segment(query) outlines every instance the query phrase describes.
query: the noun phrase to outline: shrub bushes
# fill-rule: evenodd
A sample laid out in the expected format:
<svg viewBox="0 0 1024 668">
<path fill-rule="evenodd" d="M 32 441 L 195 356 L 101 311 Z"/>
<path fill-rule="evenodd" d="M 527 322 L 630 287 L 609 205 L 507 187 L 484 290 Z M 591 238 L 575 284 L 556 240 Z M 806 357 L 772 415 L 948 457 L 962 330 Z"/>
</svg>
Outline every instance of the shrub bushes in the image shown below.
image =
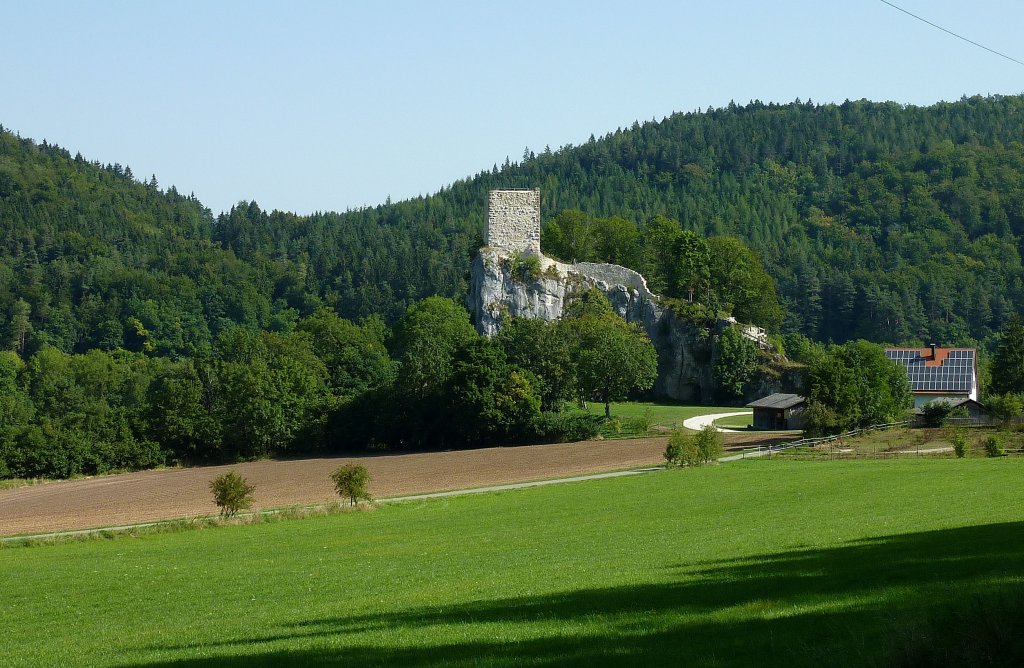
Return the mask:
<svg viewBox="0 0 1024 668">
<path fill-rule="evenodd" d="M 690 302 L 683 299 L 662 296 L 662 301 L 666 308 L 671 308 L 676 317 L 683 321 L 708 328 L 714 328 L 720 314 L 713 308 L 699 302 Z"/>
<path fill-rule="evenodd" d="M 650 409 L 646 408 L 642 414 L 624 418 L 623 422 L 623 426 L 626 431 L 639 435 L 644 435 L 648 433 L 651 427 L 653 422 Z"/>
<path fill-rule="evenodd" d="M 28 425 L 9 430 L 0 436 L 0 477 L 31 478 L 39 477 L 56 478 L 67 478 L 79 475 L 94 475 L 120 470 L 137 470 L 162 465 L 166 460 L 166 453 L 153 441 L 135 438 L 128 430 L 108 431 L 105 438 L 96 438 L 96 434 L 64 428 L 47 420 L 41 425 Z"/>
<path fill-rule="evenodd" d="M 951 415 L 953 408 L 947 401 L 939 400 L 930 402 L 923 407 L 923 419 L 926 427 L 943 427 Z"/>
<path fill-rule="evenodd" d="M 999 395 L 989 395 L 985 400 L 985 408 L 987 413 L 992 417 L 1000 421 L 1001 424 L 1007 425 L 1024 411 L 1024 403 L 1019 395 L 1010 393 Z"/>
<path fill-rule="evenodd" d="M 669 467 L 695 466 L 700 463 L 698 451 L 694 437 L 691 433 L 683 429 L 680 429 L 673 432 L 670 437 L 664 456 Z"/>
<path fill-rule="evenodd" d="M 541 442 L 571 442 L 591 439 L 597 436 L 600 431 L 602 423 L 602 418 L 583 411 L 571 411 L 573 412 L 557 413 L 545 412 L 535 419 L 533 425 L 533 430 L 537 440 Z"/>
<path fill-rule="evenodd" d="M 623 417 L 616 416 L 604 419 L 600 424 L 599 434 L 603 437 L 615 438 L 622 437 L 641 437 L 647 435 L 650 429 L 652 422 L 649 411 L 645 411 L 642 415 Z"/>
<path fill-rule="evenodd" d="M 835 410 L 820 402 L 809 400 L 804 415 L 804 431 L 806 435 L 817 436 L 823 436 L 837 434 L 843 431 L 843 418 Z"/>
<path fill-rule="evenodd" d="M 510 273 L 513 279 L 534 281 L 541 277 L 541 264 L 540 259 L 536 255 L 523 253 L 518 251 L 512 254 L 509 258 L 509 267 Z"/>
<path fill-rule="evenodd" d="M 986 438 L 984 443 L 985 451 L 987 457 L 1000 457 L 1005 455 L 1005 449 L 1001 438 L 995 435 L 991 435 Z"/>
<path fill-rule="evenodd" d="M 721 434 L 711 425 L 707 425 L 694 435 L 682 429 L 676 431 L 671 435 L 665 453 L 666 461 L 669 467 L 692 466 L 714 462 L 724 453 L 724 446 Z"/>
<path fill-rule="evenodd" d="M 710 463 L 717 460 L 724 452 L 724 444 L 722 436 L 713 425 L 706 425 L 695 435 L 695 443 L 701 463 Z"/>
<path fill-rule="evenodd" d="M 962 458 L 966 457 L 969 451 L 969 442 L 965 434 L 958 430 L 953 436 L 952 441 L 954 452 L 957 458 Z"/>
</svg>

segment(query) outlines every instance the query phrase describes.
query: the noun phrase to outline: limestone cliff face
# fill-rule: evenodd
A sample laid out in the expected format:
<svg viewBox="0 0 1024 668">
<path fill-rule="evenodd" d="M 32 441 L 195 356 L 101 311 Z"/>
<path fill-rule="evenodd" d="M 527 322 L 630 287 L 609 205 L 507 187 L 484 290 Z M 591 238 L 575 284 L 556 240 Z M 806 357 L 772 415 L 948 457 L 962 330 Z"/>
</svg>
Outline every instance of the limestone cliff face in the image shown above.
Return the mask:
<svg viewBox="0 0 1024 668">
<path fill-rule="evenodd" d="M 515 316 L 553 320 L 562 317 L 567 300 L 574 291 L 595 287 L 605 292 L 618 315 L 631 322 L 641 322 L 649 333 L 662 316 L 662 310 L 657 304 L 657 297 L 647 289 L 646 282 L 639 273 L 620 266 L 588 263 L 565 264 L 543 256 L 538 257 L 541 271 L 538 277 L 532 278 L 516 268 L 509 256 L 484 248 L 475 259 L 467 302 L 478 332 L 491 337 L 500 329 L 502 317 Z"/>
<path fill-rule="evenodd" d="M 474 260 L 467 304 L 479 333 L 490 336 L 497 333 L 504 318 L 514 316 L 554 320 L 562 317 L 567 302 L 573 293 L 594 286 L 606 295 L 617 313 L 628 321 L 642 324 L 658 353 L 658 376 L 654 389 L 655 396 L 691 403 L 715 404 L 717 387 L 712 370 L 716 356 L 715 333 L 675 317 L 672 311 L 659 306 L 659 298 L 649 290 L 643 277 L 637 272 L 617 265 L 588 263 L 565 264 L 539 255 L 540 275 L 534 278 L 527 275 L 508 255 L 485 247 Z M 751 399 L 783 389 L 785 384 L 763 373 L 751 383 Z"/>
<path fill-rule="evenodd" d="M 492 336 L 498 332 L 503 318 L 513 316 L 555 320 L 561 317 L 572 294 L 591 287 L 601 290 L 609 299 L 615 311 L 626 320 L 642 324 L 655 346 L 659 356 L 659 372 L 655 388 L 655 395 L 684 401 L 710 401 L 715 388 L 711 370 L 712 347 L 710 342 L 702 342 L 695 327 L 687 326 L 659 306 L 657 296 L 652 293 L 639 273 L 617 265 L 589 263 L 565 264 L 540 255 L 540 275 L 534 279 L 512 265 L 513 261 L 504 253 L 484 248 L 474 260 L 469 294 L 467 300 L 475 325 L 481 334 Z"/>
<path fill-rule="evenodd" d="M 484 246 L 474 261 L 467 303 L 479 333 L 490 336 L 497 333 L 504 318 L 514 316 L 554 320 L 561 318 L 573 292 L 594 287 L 606 295 L 617 313 L 626 320 L 643 325 L 658 354 L 658 376 L 654 389 L 655 396 L 693 403 L 713 403 L 718 392 L 712 370 L 716 355 L 717 333 L 683 320 L 661 306 L 659 298 L 649 290 L 644 277 L 632 269 L 610 264 L 586 263 L 565 264 L 544 256 L 540 248 L 540 189 L 491 190 L 488 194 Z M 780 391 L 779 380 L 783 374 L 764 373 L 750 382 L 750 393 Z"/>
</svg>

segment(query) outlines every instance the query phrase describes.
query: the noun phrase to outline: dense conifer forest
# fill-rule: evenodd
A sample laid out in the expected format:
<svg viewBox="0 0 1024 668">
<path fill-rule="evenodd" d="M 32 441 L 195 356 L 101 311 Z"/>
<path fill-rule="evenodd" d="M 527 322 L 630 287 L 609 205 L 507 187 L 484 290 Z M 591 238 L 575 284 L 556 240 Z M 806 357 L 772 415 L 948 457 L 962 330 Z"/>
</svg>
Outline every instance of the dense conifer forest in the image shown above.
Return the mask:
<svg viewBox="0 0 1024 668">
<path fill-rule="evenodd" d="M 565 259 L 615 261 L 642 270 L 670 297 L 718 298 L 775 330 L 838 343 L 860 338 L 881 342 L 994 346 L 994 336 L 1024 304 L 1020 251 L 1024 228 L 1024 96 L 996 96 L 918 107 L 860 101 L 835 105 L 754 103 L 682 114 L 621 129 L 577 146 L 532 151 L 424 197 L 346 212 L 304 215 L 264 210 L 252 201 L 215 216 L 197 199 L 119 165 L 102 165 L 0 128 L 0 350 L 0 475 L 69 474 L 149 465 L 168 460 L 230 459 L 284 452 L 301 443 L 325 444 L 352 402 L 391 387 L 406 362 L 390 328 L 414 305 L 432 294 L 463 300 L 473 254 L 481 244 L 486 191 L 501 187 L 541 187 L 546 243 Z M 662 269 L 656 250 L 665 237 L 708 256 L 704 295 L 699 279 Z M 767 302 L 729 293 L 719 258 L 726 250 L 754 267 L 747 277 Z M 516 347 L 501 353 L 452 351 L 494 371 Z M 562 229 L 577 218 L 591 236 L 568 244 Z M 533 387 L 526 403 L 543 399 L 543 381 L 521 377 Z M 337 350 L 319 346 L 328 335 L 340 343 Z"/>
<path fill-rule="evenodd" d="M 204 347 L 230 322 L 277 331 L 324 304 L 351 320 L 376 314 L 393 323 L 411 303 L 433 294 L 459 298 L 465 293 L 471 255 L 481 243 L 485 192 L 494 187 L 541 187 L 545 220 L 571 208 L 595 217 L 619 216 L 643 229 L 658 215 L 702 235 L 737 235 L 753 248 L 775 280 L 787 312 L 781 327 L 818 340 L 933 341 L 952 344 L 986 339 L 1024 304 L 1020 252 L 1024 221 L 1024 97 L 974 97 L 924 108 L 862 101 L 833 105 L 757 103 L 676 115 L 617 131 L 579 146 L 525 155 L 428 196 L 344 213 L 294 214 L 262 211 L 256 203 L 242 203 L 215 217 L 194 197 L 159 188 L 156 178 L 135 179 L 128 167 L 93 164 L 56 147 L 0 133 L 0 314 L 8 337 L 15 320 L 19 347 L 47 343 L 68 351 L 121 347 L 177 354 Z"/>
</svg>

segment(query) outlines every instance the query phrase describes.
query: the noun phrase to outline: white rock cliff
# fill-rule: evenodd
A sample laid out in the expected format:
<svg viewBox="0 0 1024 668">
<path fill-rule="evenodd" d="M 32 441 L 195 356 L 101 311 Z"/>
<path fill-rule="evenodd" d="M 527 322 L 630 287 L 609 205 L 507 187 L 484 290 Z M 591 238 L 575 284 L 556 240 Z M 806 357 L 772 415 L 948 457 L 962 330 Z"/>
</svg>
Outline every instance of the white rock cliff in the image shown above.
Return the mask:
<svg viewBox="0 0 1024 668">
<path fill-rule="evenodd" d="M 622 266 L 597 263 L 563 263 L 543 255 L 540 250 L 540 190 L 499 190 L 489 192 L 487 217 L 486 244 L 474 260 L 467 304 L 480 334 L 491 336 L 498 332 L 504 318 L 521 317 L 555 320 L 562 316 L 574 293 L 593 287 L 605 293 L 619 317 L 642 325 L 658 352 L 658 376 L 654 389 L 655 396 L 693 403 L 713 403 L 717 388 L 712 372 L 715 349 L 715 333 L 675 317 L 671 310 L 663 308 L 641 274 Z M 758 380 L 756 392 L 775 387 L 767 378 Z"/>
<path fill-rule="evenodd" d="M 641 323 L 658 352 L 659 373 L 654 389 L 657 396 L 690 402 L 712 402 L 715 388 L 711 367 L 713 352 L 713 339 L 694 326 L 680 321 L 659 305 L 657 296 L 650 292 L 641 274 L 627 268 L 611 264 L 579 263 L 571 265 L 540 256 L 541 271 L 539 276 L 531 277 L 514 263 L 512 256 L 484 247 L 474 260 L 467 304 L 479 333 L 490 336 L 498 332 L 504 319 L 511 317 L 537 318 L 550 321 L 561 317 L 574 292 L 594 287 L 602 291 L 608 298 L 616 312 L 627 321 Z"/>
</svg>

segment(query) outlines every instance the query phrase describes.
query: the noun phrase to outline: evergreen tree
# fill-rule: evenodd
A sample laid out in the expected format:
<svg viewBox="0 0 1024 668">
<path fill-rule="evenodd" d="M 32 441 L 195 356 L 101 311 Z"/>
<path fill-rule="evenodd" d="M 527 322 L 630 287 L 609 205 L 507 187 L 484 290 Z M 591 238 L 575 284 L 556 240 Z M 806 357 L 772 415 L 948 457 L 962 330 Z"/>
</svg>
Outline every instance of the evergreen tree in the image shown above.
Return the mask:
<svg viewBox="0 0 1024 668">
<path fill-rule="evenodd" d="M 993 394 L 1024 393 L 1024 320 L 1016 313 L 999 333 L 999 341 L 992 368 L 992 383 L 991 390 Z"/>
<path fill-rule="evenodd" d="M 31 309 L 28 303 L 22 299 L 18 299 L 13 305 L 11 309 L 10 321 L 8 327 L 8 348 L 21 354 L 25 353 L 29 337 L 33 330 L 30 320 L 30 315 Z"/>
</svg>

